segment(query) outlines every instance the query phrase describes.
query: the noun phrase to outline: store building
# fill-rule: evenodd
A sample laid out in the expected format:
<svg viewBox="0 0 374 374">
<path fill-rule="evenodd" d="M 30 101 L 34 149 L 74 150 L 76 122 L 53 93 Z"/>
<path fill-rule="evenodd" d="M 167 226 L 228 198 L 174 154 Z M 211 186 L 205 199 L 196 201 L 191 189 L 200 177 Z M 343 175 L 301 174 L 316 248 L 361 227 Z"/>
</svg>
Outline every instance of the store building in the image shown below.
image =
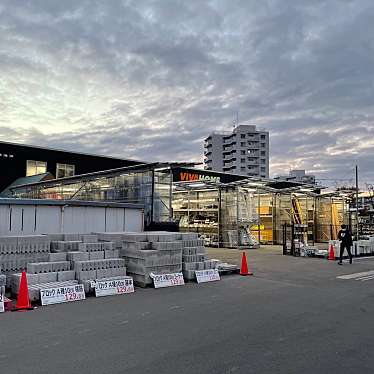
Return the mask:
<svg viewBox="0 0 374 374">
<path fill-rule="evenodd" d="M 267 131 L 259 130 L 253 125 L 239 125 L 231 132 L 214 132 L 205 139 L 204 148 L 204 169 L 247 176 L 269 178 L 269 134 Z"/>
<path fill-rule="evenodd" d="M 33 146 L 16 144 L 5 142 L 0 142 L 0 166 L 1 170 L 0 177 L 0 193 L 7 189 L 10 185 L 25 184 L 29 182 L 40 181 L 51 179 L 68 177 L 110 169 L 135 165 L 142 163 L 141 161 L 123 159 L 59 150 Z M 7 190 L 5 195 L 10 195 Z"/>
<path fill-rule="evenodd" d="M 289 181 L 281 181 L 196 169 L 183 164 L 169 163 L 152 163 L 133 166 L 22 185 L 12 188 L 12 193 L 18 198 L 94 201 L 112 201 L 143 204 L 145 228 L 173 229 L 183 231 L 196 231 L 205 239 L 207 244 L 225 247 L 249 247 L 262 243 L 281 244 L 283 239 L 283 230 L 286 225 L 296 225 L 303 233 L 303 238 L 310 242 L 327 241 L 335 238 L 340 224 L 346 221 L 345 215 L 346 209 L 344 201 L 338 197 L 321 195 L 315 186 Z"/>
</svg>

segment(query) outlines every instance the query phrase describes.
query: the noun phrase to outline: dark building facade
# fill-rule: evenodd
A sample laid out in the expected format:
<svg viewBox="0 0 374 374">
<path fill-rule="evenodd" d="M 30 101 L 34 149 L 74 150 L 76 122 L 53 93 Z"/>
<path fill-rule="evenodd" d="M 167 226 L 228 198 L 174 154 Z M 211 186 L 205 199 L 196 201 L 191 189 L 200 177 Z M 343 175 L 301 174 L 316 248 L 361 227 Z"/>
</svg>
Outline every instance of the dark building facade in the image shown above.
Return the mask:
<svg viewBox="0 0 374 374">
<path fill-rule="evenodd" d="M 60 178 L 100 171 L 136 165 L 144 163 L 140 161 L 123 159 L 101 156 L 66 151 L 46 148 L 33 146 L 16 144 L 5 142 L 0 142 L 0 192 L 20 178 L 29 177 L 48 173 L 56 178 Z"/>
</svg>

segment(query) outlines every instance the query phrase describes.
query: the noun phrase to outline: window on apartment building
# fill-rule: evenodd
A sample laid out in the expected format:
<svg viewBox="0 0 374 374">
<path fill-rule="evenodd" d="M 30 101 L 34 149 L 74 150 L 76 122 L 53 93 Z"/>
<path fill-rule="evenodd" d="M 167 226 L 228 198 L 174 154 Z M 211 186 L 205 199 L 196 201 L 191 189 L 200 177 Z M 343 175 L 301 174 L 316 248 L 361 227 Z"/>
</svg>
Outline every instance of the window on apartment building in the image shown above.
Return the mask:
<svg viewBox="0 0 374 374">
<path fill-rule="evenodd" d="M 262 173 L 266 172 L 266 168 L 265 167 L 261 167 L 261 171 Z"/>
<path fill-rule="evenodd" d="M 246 162 L 245 158 L 241 158 L 241 163 L 245 163 Z"/>
<path fill-rule="evenodd" d="M 57 163 L 56 170 L 56 178 L 61 178 L 73 176 L 75 175 L 75 166 L 73 165 Z"/>
<path fill-rule="evenodd" d="M 266 151 L 261 151 L 261 156 L 265 156 L 266 155 Z"/>
<path fill-rule="evenodd" d="M 47 163 L 42 161 L 28 160 L 27 159 L 26 168 L 26 176 L 31 176 L 39 174 L 46 173 L 47 169 Z"/>
<path fill-rule="evenodd" d="M 240 169 L 241 171 L 245 171 L 245 167 L 241 167 Z"/>
<path fill-rule="evenodd" d="M 245 150 L 241 150 L 240 154 L 243 155 L 247 154 L 246 153 Z"/>
<path fill-rule="evenodd" d="M 261 148 L 265 148 L 265 143 L 261 143 Z"/>
<path fill-rule="evenodd" d="M 265 159 L 261 159 L 261 163 L 264 164 L 265 164 L 266 160 Z"/>
<path fill-rule="evenodd" d="M 241 142 L 240 144 L 243 148 L 244 146 L 245 148 L 246 144 L 245 142 Z"/>
<path fill-rule="evenodd" d="M 246 135 L 245 134 L 241 134 L 241 139 L 245 139 Z"/>
<path fill-rule="evenodd" d="M 266 138 L 266 136 L 265 135 L 261 135 L 261 139 L 265 140 Z"/>
</svg>

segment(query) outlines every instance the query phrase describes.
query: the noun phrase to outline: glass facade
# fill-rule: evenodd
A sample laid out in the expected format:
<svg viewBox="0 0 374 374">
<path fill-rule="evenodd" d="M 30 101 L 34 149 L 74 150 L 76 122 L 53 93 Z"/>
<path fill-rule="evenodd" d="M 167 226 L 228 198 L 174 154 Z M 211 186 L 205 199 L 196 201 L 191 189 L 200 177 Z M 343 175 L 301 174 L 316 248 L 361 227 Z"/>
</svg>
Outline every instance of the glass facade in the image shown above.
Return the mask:
<svg viewBox="0 0 374 374">
<path fill-rule="evenodd" d="M 67 200 L 113 201 L 142 204 L 144 208 L 145 227 L 154 222 L 173 222 L 178 224 L 180 231 L 196 231 L 205 239 L 207 245 L 226 247 L 252 247 L 260 244 L 282 244 L 284 226 L 294 224 L 302 235 L 303 240 L 309 242 L 324 242 L 336 237 L 340 225 L 347 222 L 346 216 L 347 208 L 342 199 L 301 192 L 299 189 L 279 190 L 267 186 L 266 182 L 258 180 L 246 180 L 225 183 L 199 180 L 173 182 L 172 167 L 156 167 L 130 167 L 125 170 L 102 172 L 65 179 L 48 181 L 37 184 L 14 188 L 15 197 L 24 198 Z"/>
</svg>

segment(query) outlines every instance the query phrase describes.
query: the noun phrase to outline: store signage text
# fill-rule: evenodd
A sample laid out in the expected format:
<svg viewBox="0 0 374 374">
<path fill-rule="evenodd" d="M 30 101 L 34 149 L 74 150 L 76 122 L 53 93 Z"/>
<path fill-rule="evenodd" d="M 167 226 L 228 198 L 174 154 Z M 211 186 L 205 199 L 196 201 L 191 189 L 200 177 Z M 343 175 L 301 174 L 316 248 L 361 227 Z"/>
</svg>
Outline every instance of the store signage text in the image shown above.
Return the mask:
<svg viewBox="0 0 374 374">
<path fill-rule="evenodd" d="M 129 277 L 120 279 L 103 281 L 98 280 L 90 284 L 94 283 L 95 292 L 95 296 L 98 297 L 112 295 L 118 295 L 132 293 L 134 292 L 133 278 Z"/>
<path fill-rule="evenodd" d="M 77 301 L 85 299 L 85 293 L 84 288 L 82 284 L 70 286 L 52 288 L 46 289 L 40 289 L 41 303 L 43 305 L 48 305 L 69 302 Z"/>
<path fill-rule="evenodd" d="M 205 270 L 200 270 L 195 271 L 196 277 L 198 283 L 203 283 L 207 282 L 218 281 L 220 280 L 220 276 L 218 270 L 219 269 L 209 269 Z"/>
<path fill-rule="evenodd" d="M 184 282 L 183 273 L 159 274 L 159 275 L 151 273 L 150 276 L 153 279 L 155 288 L 159 288 L 176 286 L 180 286 L 185 284 Z"/>
<path fill-rule="evenodd" d="M 205 175 L 194 173 L 184 172 L 180 172 L 180 181 L 206 181 L 219 183 L 220 182 L 220 178 L 219 176 L 215 176 Z"/>
</svg>

